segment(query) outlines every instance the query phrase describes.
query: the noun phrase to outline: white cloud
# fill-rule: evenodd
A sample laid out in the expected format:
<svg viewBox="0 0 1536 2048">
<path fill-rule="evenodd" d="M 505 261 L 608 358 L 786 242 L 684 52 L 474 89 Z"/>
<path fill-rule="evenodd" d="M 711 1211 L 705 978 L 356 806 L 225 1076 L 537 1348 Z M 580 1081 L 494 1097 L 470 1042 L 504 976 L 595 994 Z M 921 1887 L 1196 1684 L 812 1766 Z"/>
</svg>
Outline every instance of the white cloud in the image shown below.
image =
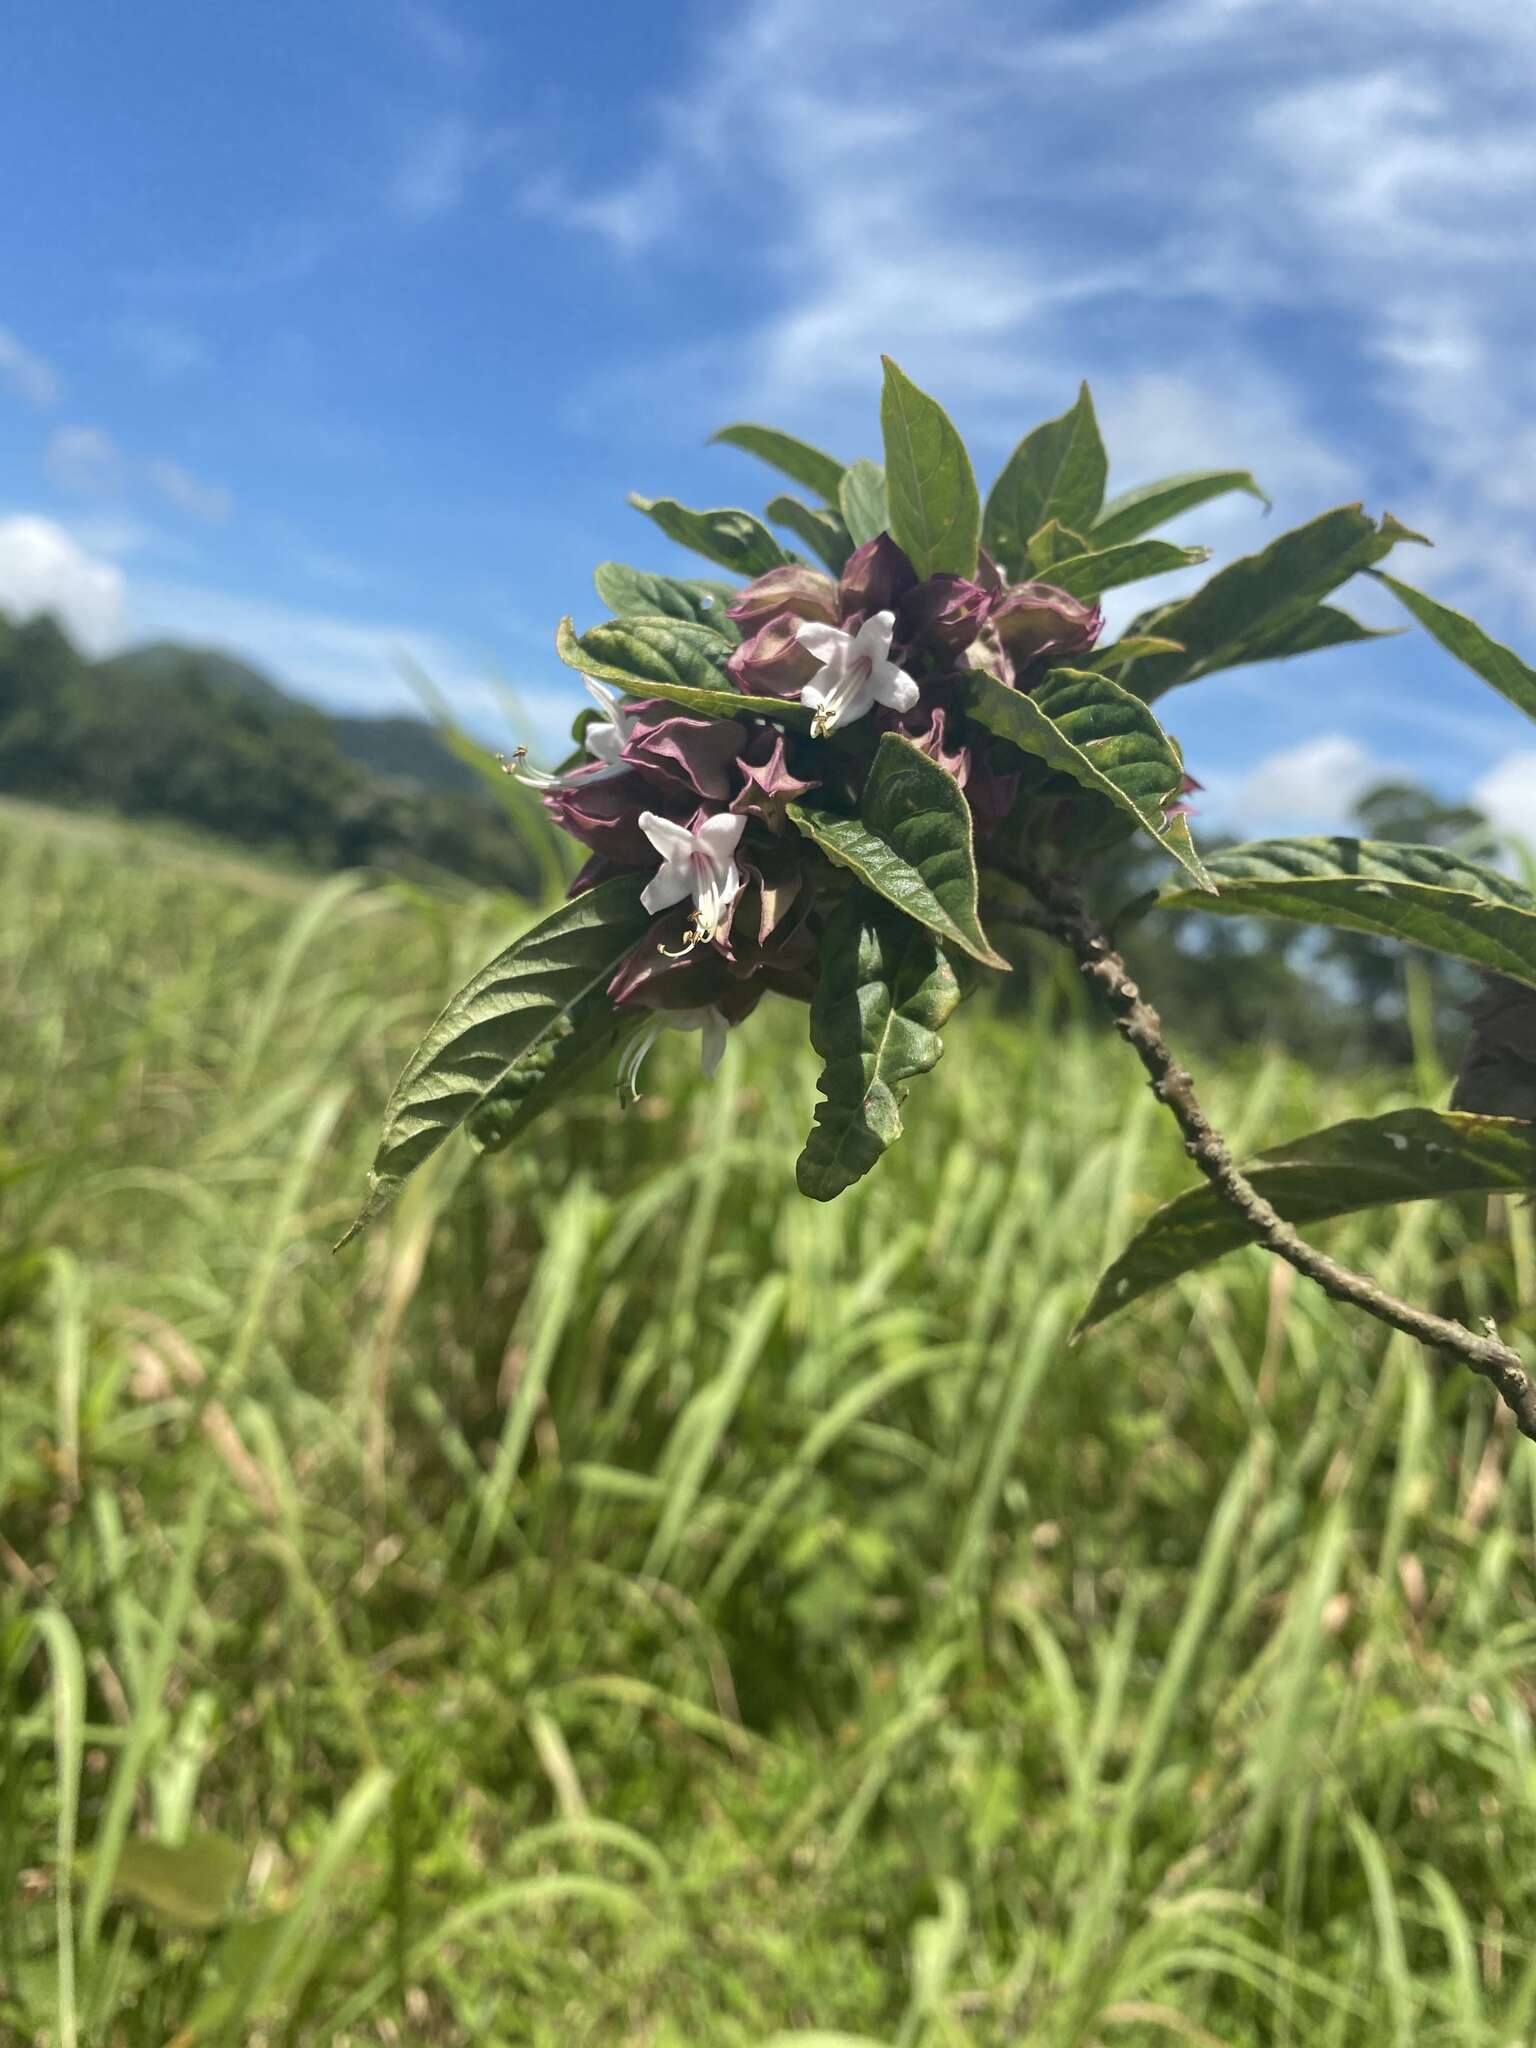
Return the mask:
<svg viewBox="0 0 1536 2048">
<path fill-rule="evenodd" d="M 1476 783 L 1471 793 L 1472 801 L 1502 829 L 1531 847 L 1536 849 L 1536 750 L 1509 755 Z"/>
<path fill-rule="evenodd" d="M 423 0 L 398 0 L 396 15 L 402 32 L 420 54 L 447 76 L 464 80 L 482 67 L 486 54 L 484 44 L 446 11 Z"/>
<path fill-rule="evenodd" d="M 50 482 L 62 492 L 83 497 L 112 497 L 123 491 L 128 469 L 121 451 L 111 436 L 97 428 L 77 424 L 59 428 L 51 438 L 45 454 L 45 466 Z"/>
<path fill-rule="evenodd" d="M 0 326 L 0 380 L 28 403 L 43 409 L 57 402 L 62 388 L 58 374 L 45 359 L 25 347 L 9 329 Z"/>
<path fill-rule="evenodd" d="M 164 499 L 177 509 L 208 524 L 221 524 L 228 520 L 233 507 L 233 496 L 227 488 L 201 480 L 177 464 L 163 459 L 147 464 L 146 474 L 149 481 Z"/>
<path fill-rule="evenodd" d="M 1389 772 L 1386 765 L 1358 740 L 1332 733 L 1267 756 L 1238 780 L 1212 777 L 1207 808 L 1227 827 L 1249 837 L 1279 832 L 1336 831 L 1344 827 L 1357 797 Z"/>
<path fill-rule="evenodd" d="M 390 192 L 391 206 L 401 217 L 415 221 L 426 221 L 453 210 L 462 201 L 476 152 L 476 138 L 471 124 L 460 114 L 450 114 L 433 121 L 414 138 L 396 174 Z"/>
<path fill-rule="evenodd" d="M 120 638 L 124 618 L 125 584 L 122 572 L 114 563 L 92 556 L 64 528 L 45 518 L 24 515 L 0 519 L 0 607 L 22 619 L 44 612 L 53 613 L 78 644 L 93 654 L 107 652 Z"/>
<path fill-rule="evenodd" d="M 211 356 L 207 343 L 195 331 L 181 323 L 170 319 L 135 316 L 119 322 L 117 333 L 121 345 L 147 373 L 158 380 L 170 381 L 207 366 Z"/>
</svg>

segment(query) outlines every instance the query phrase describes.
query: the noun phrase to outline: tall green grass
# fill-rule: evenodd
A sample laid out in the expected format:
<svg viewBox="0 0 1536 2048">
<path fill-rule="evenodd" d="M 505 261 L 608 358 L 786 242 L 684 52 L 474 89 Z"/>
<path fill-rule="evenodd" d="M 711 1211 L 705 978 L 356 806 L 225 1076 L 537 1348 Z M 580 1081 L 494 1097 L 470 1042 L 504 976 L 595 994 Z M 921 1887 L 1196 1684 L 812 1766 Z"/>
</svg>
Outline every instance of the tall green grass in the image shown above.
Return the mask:
<svg viewBox="0 0 1536 2048">
<path fill-rule="evenodd" d="M 1050 1000 L 1007 1018 L 969 1007 L 902 1143 L 870 1181 L 830 1208 L 799 1201 L 791 1177 L 814 1086 L 799 1014 L 760 1012 L 705 1087 L 682 1040 L 652 1056 L 649 1098 L 622 1120 L 599 1093 L 483 1168 L 448 1147 L 358 1251 L 333 1259 L 398 1061 L 440 1001 L 512 924 L 511 907 L 333 882 L 316 890 L 127 831 L 0 813 L 1 1144 L 0 1684 L 0 2039 L 22 2043 L 734 2044 L 872 2042 L 892 2048 L 1141 2048 L 1169 2042 L 1504 2048 L 1536 2038 L 1535 1466 L 1476 1385 L 1243 1254 L 1072 1349 L 1066 1332 L 1105 1253 L 1188 1168 L 1118 1048 Z M 1536 1248 L 1521 1208 L 1353 1218 L 1332 1235 L 1348 1258 L 1528 1330 Z M 1210 1080 L 1215 1105 L 1250 1146 L 1391 1100 L 1253 1053 Z"/>
</svg>

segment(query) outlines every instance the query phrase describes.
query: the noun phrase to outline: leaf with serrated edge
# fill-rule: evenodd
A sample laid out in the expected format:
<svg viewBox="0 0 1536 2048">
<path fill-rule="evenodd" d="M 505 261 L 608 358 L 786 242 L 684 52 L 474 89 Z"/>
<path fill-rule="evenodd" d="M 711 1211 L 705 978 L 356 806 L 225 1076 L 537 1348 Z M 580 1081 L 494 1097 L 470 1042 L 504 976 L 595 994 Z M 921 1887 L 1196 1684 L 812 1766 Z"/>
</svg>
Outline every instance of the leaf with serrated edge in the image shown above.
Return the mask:
<svg viewBox="0 0 1536 2048">
<path fill-rule="evenodd" d="M 748 452 L 817 494 L 830 506 L 837 506 L 840 483 L 845 472 L 844 465 L 815 447 L 776 429 L 753 423 L 740 422 L 723 427 L 711 437 L 711 442 L 728 444 Z"/>
<path fill-rule="evenodd" d="M 1510 649 L 1492 638 L 1472 619 L 1379 571 L 1376 579 L 1385 585 L 1441 646 L 1527 716 L 1536 720 L 1536 671 Z"/>
<path fill-rule="evenodd" d="M 1116 587 L 1197 565 L 1209 560 L 1210 550 L 1203 547 L 1182 547 L 1156 539 L 1141 539 L 1059 560 L 1040 572 L 1043 579 L 1080 599 L 1089 599 Z"/>
<path fill-rule="evenodd" d="M 1027 695 L 975 671 L 962 684 L 965 713 L 998 736 L 1119 806 L 1191 873 L 1202 888 L 1211 886 L 1182 816 L 1165 821 L 1164 810 L 1178 798 L 1184 773 L 1178 752 L 1146 705 L 1108 677 L 1059 668 Z"/>
<path fill-rule="evenodd" d="M 838 495 L 839 508 L 855 547 L 866 544 L 888 530 L 890 518 L 885 477 L 882 467 L 866 458 L 860 458 L 845 471 Z"/>
<path fill-rule="evenodd" d="M 742 637 L 734 621 L 727 616 L 727 609 L 740 594 L 738 586 L 701 579 L 676 578 L 609 561 L 600 563 L 594 572 L 594 584 L 602 600 L 616 616 L 666 616 L 705 626 L 734 647 Z"/>
<path fill-rule="evenodd" d="M 1301 1228 L 1348 1212 L 1402 1202 L 1475 1193 L 1515 1192 L 1536 1187 L 1536 1123 L 1415 1109 L 1341 1123 L 1262 1153 L 1246 1177 L 1285 1220 Z M 1079 1334 L 1173 1279 L 1253 1241 L 1241 1218 L 1209 1184 L 1201 1184 L 1159 1210 L 1102 1277 L 1078 1325 Z"/>
<path fill-rule="evenodd" d="M 815 1200 L 830 1200 L 865 1175 L 902 1133 L 901 1106 L 909 1080 L 933 1068 L 944 1049 L 938 1033 L 961 999 L 959 979 L 933 935 L 861 890 L 853 891 L 828 923 L 821 947 L 820 976 L 810 1015 L 811 1042 L 824 1062 L 814 1125 L 795 1169 L 799 1190 Z"/>
<path fill-rule="evenodd" d="M 566 903 L 506 948 L 449 1001 L 407 1064 L 388 1102 L 365 1207 L 341 1243 L 345 1244 L 393 1200 L 406 1179 L 504 1082 L 519 1060 L 533 1052 L 588 995 L 605 984 L 654 921 L 640 902 L 639 877 L 627 874 L 601 884 Z"/>
<path fill-rule="evenodd" d="M 788 818 L 836 864 L 850 870 L 871 890 L 941 938 L 986 965 L 1007 971 L 1008 965 L 987 941 L 977 911 L 977 876 L 970 810 L 955 780 L 905 736 L 888 732 L 881 739 L 864 788 L 859 817 L 848 818 L 810 802 L 788 805 Z"/>
<path fill-rule="evenodd" d="M 1536 987 L 1536 899 L 1496 870 L 1462 859 L 1444 848 L 1336 837 L 1256 842 L 1212 855 L 1207 866 L 1218 892 L 1214 897 L 1176 889 L 1159 892 L 1163 904 L 1228 915 L 1263 915 L 1399 940 Z"/>
<path fill-rule="evenodd" d="M 630 504 L 650 518 L 669 538 L 745 577 L 754 578 L 791 560 L 765 526 L 753 514 L 737 508 L 693 509 L 668 498 L 650 499 L 633 492 L 628 495 Z"/>
<path fill-rule="evenodd" d="M 982 537 L 989 553 L 1011 569 L 1023 569 L 1029 539 L 1053 518 L 1074 531 L 1087 534 L 1101 508 L 1108 464 L 1086 382 L 1073 406 L 1064 414 L 1033 429 L 1016 447 L 987 495 Z"/>
<path fill-rule="evenodd" d="M 981 521 L 980 503 L 972 467 L 963 440 L 939 403 L 913 384 L 890 358 L 885 356 L 881 411 L 891 536 L 907 555 L 921 580 L 942 572 L 970 578 L 976 573 Z"/>
<path fill-rule="evenodd" d="M 709 717 L 763 717 L 797 730 L 809 730 L 813 713 L 794 701 L 743 694 L 731 688 L 711 655 L 729 652 L 712 630 L 675 619 L 632 617 L 597 626 L 578 636 L 569 617 L 561 621 L 556 637 L 556 652 L 568 666 L 638 697 L 657 697 Z M 681 681 L 682 675 L 720 675 L 721 683 L 714 686 Z"/>
<path fill-rule="evenodd" d="M 1271 510 L 1271 502 L 1249 472 L 1238 470 L 1214 470 L 1181 474 L 1128 490 L 1105 504 L 1094 523 L 1092 537 L 1102 546 L 1134 539 L 1181 514 L 1219 496 L 1236 491 L 1246 492 Z"/>
<path fill-rule="evenodd" d="M 811 507 L 789 495 L 779 495 L 769 501 L 765 509 L 767 517 L 776 524 L 788 528 L 835 575 L 841 573 L 854 546 L 840 512 Z"/>
</svg>

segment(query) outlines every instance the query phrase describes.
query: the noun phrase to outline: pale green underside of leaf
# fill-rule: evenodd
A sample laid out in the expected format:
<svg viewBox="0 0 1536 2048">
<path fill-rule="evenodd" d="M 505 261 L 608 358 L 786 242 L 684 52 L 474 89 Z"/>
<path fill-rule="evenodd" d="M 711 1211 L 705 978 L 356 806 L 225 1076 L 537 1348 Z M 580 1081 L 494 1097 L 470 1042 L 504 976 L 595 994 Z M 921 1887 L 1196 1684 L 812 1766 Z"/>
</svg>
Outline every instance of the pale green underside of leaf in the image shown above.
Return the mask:
<svg viewBox="0 0 1536 2048">
<path fill-rule="evenodd" d="M 1398 940 L 1536 986 L 1536 901 L 1504 875 L 1439 848 L 1335 837 L 1260 842 L 1213 854 L 1207 865 L 1219 893 L 1215 897 L 1186 890 L 1164 890 L 1159 900 L 1173 906 L 1231 915 L 1259 914 Z"/>
<path fill-rule="evenodd" d="M 859 817 L 846 818 L 812 803 L 790 804 L 789 819 L 834 862 L 855 874 L 869 889 L 939 937 L 986 965 L 1006 971 L 1008 963 L 990 946 L 979 920 L 977 875 L 969 807 L 953 778 L 906 737 L 888 732 L 881 739 L 864 789 Z"/>
<path fill-rule="evenodd" d="M 813 492 L 831 506 L 836 506 L 845 466 L 830 455 L 779 430 L 754 423 L 729 424 L 710 437 L 713 442 L 731 445 L 750 453 Z"/>
<path fill-rule="evenodd" d="M 517 1063 L 536 1051 L 585 998 L 606 984 L 623 958 L 649 929 L 653 919 L 640 903 L 639 877 L 621 875 L 566 903 L 510 945 L 451 998 L 407 1064 L 387 1105 L 366 1206 L 346 1236 L 351 1237 L 391 1203 L 406 1179 L 505 1082 Z"/>
<path fill-rule="evenodd" d="M 653 521 L 671 539 L 745 577 L 753 578 L 791 559 L 762 522 L 748 512 L 734 508 L 695 510 L 668 498 L 650 499 L 630 492 L 629 502 Z"/>
<path fill-rule="evenodd" d="M 1208 560 L 1210 551 L 1202 547 L 1182 547 L 1156 539 L 1141 539 L 1058 560 L 1040 572 L 1044 580 L 1080 599 L 1089 599 L 1111 589 L 1151 577 L 1194 566 Z"/>
<path fill-rule="evenodd" d="M 1536 1124 L 1416 1109 L 1338 1124 L 1263 1153 L 1246 1176 L 1286 1221 L 1303 1228 L 1335 1216 L 1382 1205 L 1472 1193 L 1515 1192 L 1536 1187 Z M 1103 1276 L 1077 1328 L 1083 1331 L 1150 1292 L 1252 1240 L 1238 1214 L 1205 1183 L 1160 1209 Z"/>
<path fill-rule="evenodd" d="M 1380 561 L 1400 539 L 1418 539 L 1388 515 L 1379 526 L 1357 505 L 1337 508 L 1279 537 L 1263 551 L 1230 564 L 1189 597 L 1137 619 L 1131 629 L 1177 640 L 1185 652 L 1144 657 L 1125 673 L 1124 680 L 1136 695 L 1149 703 L 1172 688 L 1217 670 L 1305 649 L 1285 643 L 1288 629 L 1312 616 L 1320 600 L 1354 574 Z M 1306 645 L 1338 644 L 1337 640 L 1312 639 Z"/>
<path fill-rule="evenodd" d="M 1153 636 L 1128 633 L 1119 640 L 1099 650 L 1096 654 L 1082 658 L 1085 670 L 1114 676 L 1130 662 L 1147 654 L 1182 651 L 1176 643 Z"/>
<path fill-rule="evenodd" d="M 1093 524 L 1092 539 L 1102 546 L 1134 539 L 1162 524 L 1217 497 L 1236 491 L 1247 492 L 1269 509 L 1272 503 L 1248 471 L 1229 469 L 1184 473 L 1128 490 L 1106 503 Z"/>
<path fill-rule="evenodd" d="M 1101 508 L 1107 475 L 1107 460 L 1088 387 L 1084 382 L 1073 406 L 1059 418 L 1036 427 L 1017 445 L 988 494 L 982 528 L 983 544 L 1000 563 L 1016 572 L 1023 568 L 1030 538 L 1053 519 L 1072 531 L 1087 535 Z"/>
<path fill-rule="evenodd" d="M 885 477 L 882 466 L 861 457 L 845 471 L 838 495 L 838 503 L 845 524 L 855 547 L 865 544 L 889 529 L 890 518 Z"/>
<path fill-rule="evenodd" d="M 978 672 L 964 679 L 963 698 L 967 715 L 1001 738 L 1068 775 L 1082 787 L 1111 800 L 1184 866 L 1202 887 L 1211 886 L 1182 816 L 1165 823 L 1164 808 L 1176 799 L 1183 780 L 1182 761 L 1149 708 L 1109 677 L 1063 669 L 1054 671 L 1028 696 Z"/>
<path fill-rule="evenodd" d="M 970 578 L 976 571 L 982 513 L 973 471 L 963 440 L 940 405 L 910 381 L 892 360 L 885 357 L 881 412 L 891 536 L 909 557 L 921 580 L 942 572 Z"/>
<path fill-rule="evenodd" d="M 1391 590 L 1410 613 L 1450 653 L 1526 715 L 1536 721 L 1536 672 L 1509 648 L 1494 640 L 1475 621 L 1379 571 L 1378 580 Z"/>
<path fill-rule="evenodd" d="M 726 616 L 726 609 L 738 596 L 740 587 L 702 579 L 675 578 L 610 561 L 599 564 L 594 572 L 594 583 L 601 599 L 616 616 L 646 615 L 670 617 L 707 627 L 734 648 L 741 636 L 734 622 Z"/>
<path fill-rule="evenodd" d="M 830 921 L 822 942 L 820 977 L 810 1016 L 811 1041 L 824 1063 L 814 1125 L 795 1168 L 799 1191 L 816 1200 L 830 1200 L 865 1175 L 902 1133 L 901 1107 L 909 1080 L 935 1066 L 943 1050 L 938 1033 L 961 999 L 959 980 L 933 935 L 862 891 L 853 892 Z"/>
<path fill-rule="evenodd" d="M 709 717 L 768 718 L 796 730 L 809 730 L 812 713 L 797 702 L 743 694 L 732 687 L 722 665 L 730 650 L 712 629 L 676 619 L 638 615 L 600 624 L 578 636 L 569 617 L 557 628 L 556 647 L 562 662 L 637 697 L 658 697 Z"/>
<path fill-rule="evenodd" d="M 834 574 L 840 573 L 852 551 L 853 544 L 840 512 L 811 507 L 787 494 L 771 499 L 765 509 L 767 517 L 776 524 L 787 528 Z"/>
</svg>

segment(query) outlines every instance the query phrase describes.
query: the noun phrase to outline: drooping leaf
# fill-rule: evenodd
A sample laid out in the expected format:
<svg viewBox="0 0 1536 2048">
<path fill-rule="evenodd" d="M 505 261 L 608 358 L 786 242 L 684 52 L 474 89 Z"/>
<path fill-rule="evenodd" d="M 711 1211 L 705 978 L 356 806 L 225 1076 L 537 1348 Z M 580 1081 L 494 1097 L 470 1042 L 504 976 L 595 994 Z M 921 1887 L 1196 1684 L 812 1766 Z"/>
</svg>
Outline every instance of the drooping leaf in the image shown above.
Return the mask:
<svg viewBox="0 0 1536 2048">
<path fill-rule="evenodd" d="M 576 1005 L 539 1046 L 516 1062 L 496 1090 L 468 1116 L 465 1129 L 473 1145 L 482 1152 L 495 1153 L 506 1148 L 559 1100 L 577 1088 L 616 1051 L 637 1022 L 616 1012 L 604 988 L 598 988 Z"/>
<path fill-rule="evenodd" d="M 407 1064 L 387 1104 L 367 1202 L 343 1244 L 392 1201 L 407 1178 L 507 1079 L 517 1063 L 539 1048 L 589 995 L 606 985 L 624 957 L 651 926 L 651 916 L 640 903 L 639 877 L 625 875 L 612 879 L 566 903 L 511 944 L 451 998 Z"/>
<path fill-rule="evenodd" d="M 244 1880 L 250 1859 L 248 1852 L 226 1837 L 199 1832 L 174 1845 L 143 1838 L 124 1841 L 111 1880 L 112 1894 L 181 1928 L 203 1932 L 218 1926 L 230 1913 Z"/>
<path fill-rule="evenodd" d="M 638 697 L 658 697 L 709 717 L 766 717 L 798 730 L 809 730 L 812 713 L 798 703 L 737 692 L 723 668 L 730 650 L 712 629 L 681 620 L 637 615 L 599 624 L 578 636 L 569 617 L 561 621 L 556 637 L 557 652 L 567 665 Z"/>
<path fill-rule="evenodd" d="M 730 444 L 755 456 L 813 492 L 831 506 L 837 506 L 844 465 L 822 451 L 779 430 L 754 423 L 732 423 L 711 436 L 712 442 Z"/>
<path fill-rule="evenodd" d="M 1408 629 L 1374 629 L 1366 626 L 1338 607 L 1321 603 L 1282 622 L 1277 626 L 1245 642 L 1240 649 L 1240 664 L 1246 666 L 1266 661 L 1293 658 L 1304 654 L 1396 635 Z"/>
<path fill-rule="evenodd" d="M 1387 514 L 1378 526 L 1358 505 L 1339 507 L 1281 536 L 1261 552 L 1230 564 L 1189 597 L 1137 620 L 1132 628 L 1179 642 L 1185 652 L 1146 657 L 1125 674 L 1126 686 L 1149 703 L 1171 688 L 1252 658 L 1277 658 L 1276 640 L 1284 630 L 1315 610 L 1321 599 L 1357 572 L 1381 560 L 1399 540 L 1421 540 Z M 1252 657 L 1249 648 L 1264 650 Z"/>
<path fill-rule="evenodd" d="M 943 1050 L 939 1031 L 961 1000 L 957 976 L 934 936 L 862 890 L 853 890 L 828 923 L 821 947 L 819 980 L 810 1015 L 811 1043 L 824 1062 L 814 1125 L 795 1168 L 799 1191 L 814 1199 L 828 1201 L 864 1176 L 902 1132 L 901 1107 L 910 1079 L 934 1067 Z"/>
<path fill-rule="evenodd" d="M 1052 519 L 1030 537 L 1027 548 L 1027 565 L 1031 576 L 1055 581 L 1050 572 L 1055 563 L 1072 560 L 1090 552 L 1089 545 L 1083 536 L 1066 527 L 1058 520 Z"/>
<path fill-rule="evenodd" d="M 792 531 L 834 575 L 840 573 L 854 547 L 840 512 L 810 507 L 789 495 L 780 495 L 771 500 L 765 508 L 768 518 Z"/>
<path fill-rule="evenodd" d="M 1162 903 L 1230 915 L 1261 914 L 1400 940 L 1536 986 L 1536 900 L 1506 876 L 1440 848 L 1339 836 L 1256 842 L 1212 855 L 1207 867 L 1219 893 L 1214 896 L 1178 889 L 1160 892 Z"/>
<path fill-rule="evenodd" d="M 1529 717 L 1536 720 L 1536 672 L 1508 647 L 1491 638 L 1474 620 L 1382 572 L 1377 577 L 1445 649 Z"/>
<path fill-rule="evenodd" d="M 1271 502 L 1248 471 L 1228 469 L 1185 473 L 1125 491 L 1106 503 L 1093 524 L 1093 539 L 1099 546 L 1107 546 L 1139 537 L 1177 516 L 1215 498 L 1236 491 L 1246 492 L 1271 510 Z"/>
<path fill-rule="evenodd" d="M 891 536 L 910 558 L 920 580 L 942 572 L 970 578 L 976 571 L 981 519 L 979 498 L 970 460 L 960 435 L 940 405 L 910 381 L 891 359 L 885 356 L 881 411 Z"/>
<path fill-rule="evenodd" d="M 1028 696 L 982 673 L 972 673 L 962 686 L 966 715 L 997 735 L 1125 811 L 1191 873 L 1201 888 L 1210 886 L 1183 816 L 1165 821 L 1165 809 L 1177 799 L 1184 779 L 1179 753 L 1147 706 L 1105 675 L 1062 669 L 1053 671 Z"/>
<path fill-rule="evenodd" d="M 653 521 L 671 539 L 745 577 L 753 578 L 792 559 L 754 515 L 736 508 L 695 510 L 668 498 L 651 499 L 630 492 L 629 502 Z"/>
<path fill-rule="evenodd" d="M 1028 540 L 1053 518 L 1077 533 L 1089 533 L 1102 506 L 1108 465 L 1088 386 L 1084 383 L 1073 406 L 1060 417 L 1034 428 L 1016 447 L 987 495 L 982 538 L 991 555 L 1016 572 L 1026 563 Z"/>
<path fill-rule="evenodd" d="M 850 870 L 870 889 L 943 940 L 988 966 L 1006 969 L 1007 963 L 992 948 L 979 922 L 977 876 L 970 810 L 955 780 L 905 736 L 889 732 L 881 737 L 864 789 L 858 817 L 847 817 L 811 801 L 788 805 L 788 818 L 835 863 Z"/>
<path fill-rule="evenodd" d="M 851 464 L 845 473 L 838 493 L 838 503 L 845 524 L 856 548 L 889 530 L 890 519 L 885 474 L 881 466 L 864 457 Z"/>
<path fill-rule="evenodd" d="M 1115 642 L 1098 650 L 1094 655 L 1083 657 L 1083 667 L 1093 672 L 1115 676 L 1131 662 L 1148 654 L 1182 651 L 1178 643 L 1150 635 L 1128 633 Z"/>
<path fill-rule="evenodd" d="M 1383 1205 L 1473 1193 L 1514 1192 L 1536 1187 L 1536 1124 L 1417 1109 L 1343 1122 L 1262 1153 L 1246 1176 L 1287 1222 L 1303 1228 L 1334 1216 Z M 1161 1208 L 1102 1277 L 1077 1329 L 1084 1330 L 1173 1279 L 1251 1241 L 1241 1217 L 1206 1183 Z"/>
<path fill-rule="evenodd" d="M 725 610 L 739 594 L 737 586 L 700 579 L 679 579 L 609 561 L 598 565 L 593 576 L 599 596 L 616 616 L 665 616 L 705 626 L 734 647 L 742 635 Z"/>
<path fill-rule="evenodd" d="M 1045 580 L 1081 599 L 1092 598 L 1108 590 L 1151 577 L 1199 564 L 1209 559 L 1210 550 L 1202 547 L 1182 547 L 1156 539 L 1138 539 L 1059 560 L 1042 573 Z"/>
</svg>

